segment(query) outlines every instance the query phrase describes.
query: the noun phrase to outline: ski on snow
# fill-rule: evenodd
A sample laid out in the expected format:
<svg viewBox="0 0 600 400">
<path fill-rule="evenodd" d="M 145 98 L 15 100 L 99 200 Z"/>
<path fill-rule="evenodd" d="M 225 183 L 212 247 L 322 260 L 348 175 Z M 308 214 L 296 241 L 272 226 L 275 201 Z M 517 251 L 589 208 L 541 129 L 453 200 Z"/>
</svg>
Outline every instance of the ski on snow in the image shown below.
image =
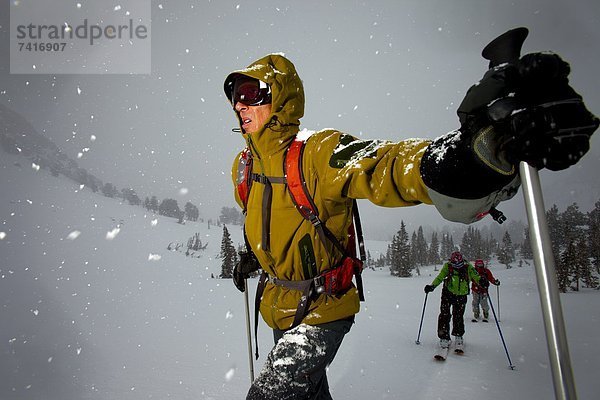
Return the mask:
<svg viewBox="0 0 600 400">
<path fill-rule="evenodd" d="M 449 347 L 443 348 L 440 347 L 434 356 L 434 359 L 438 361 L 445 361 L 448 356 L 449 352 Z"/>
<path fill-rule="evenodd" d="M 440 347 L 436 353 L 434 355 L 434 359 L 438 361 L 444 361 L 446 360 L 448 356 L 450 351 L 450 347 L 444 348 Z M 454 353 L 459 355 L 463 355 L 464 353 L 464 345 L 455 345 L 454 348 Z"/>
<path fill-rule="evenodd" d="M 464 353 L 464 344 L 460 343 L 462 344 L 456 344 L 455 347 L 454 351 L 456 354 L 463 355 Z"/>
</svg>

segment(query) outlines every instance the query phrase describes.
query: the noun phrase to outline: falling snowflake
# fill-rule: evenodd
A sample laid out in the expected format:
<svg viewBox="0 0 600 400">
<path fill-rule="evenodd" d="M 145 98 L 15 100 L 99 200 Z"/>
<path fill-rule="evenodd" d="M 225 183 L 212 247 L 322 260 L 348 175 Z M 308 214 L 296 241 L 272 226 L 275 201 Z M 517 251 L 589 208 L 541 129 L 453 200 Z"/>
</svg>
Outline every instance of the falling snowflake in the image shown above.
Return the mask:
<svg viewBox="0 0 600 400">
<path fill-rule="evenodd" d="M 230 368 L 225 375 L 225 380 L 227 381 L 231 381 L 233 378 L 235 374 L 235 368 Z"/>
<path fill-rule="evenodd" d="M 148 257 L 148 261 L 157 261 L 161 259 L 161 255 L 157 254 L 154 254 L 150 253 Z"/>
<path fill-rule="evenodd" d="M 73 230 L 67 237 L 67 239 L 72 240 L 76 240 L 81 233 L 81 232 L 77 230 Z"/>
<path fill-rule="evenodd" d="M 119 234 L 120 230 L 121 229 L 117 227 L 112 230 L 108 232 L 107 232 L 106 236 L 106 240 L 112 240 Z"/>
</svg>

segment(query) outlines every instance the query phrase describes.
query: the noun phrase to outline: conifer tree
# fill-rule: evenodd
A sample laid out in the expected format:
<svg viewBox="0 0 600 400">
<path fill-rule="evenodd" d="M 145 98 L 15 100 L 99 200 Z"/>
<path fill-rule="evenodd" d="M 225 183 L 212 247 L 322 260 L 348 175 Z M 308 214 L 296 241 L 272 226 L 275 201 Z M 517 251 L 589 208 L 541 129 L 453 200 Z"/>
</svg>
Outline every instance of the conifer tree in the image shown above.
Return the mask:
<svg viewBox="0 0 600 400">
<path fill-rule="evenodd" d="M 417 232 L 413 231 L 410 242 L 410 263 L 414 265 L 418 264 L 419 254 L 418 256 L 417 250 L 418 252 L 417 237 Z"/>
<path fill-rule="evenodd" d="M 386 257 L 388 261 L 391 275 L 395 276 L 399 276 L 400 263 L 399 258 L 400 247 L 399 240 L 399 231 L 393 237 L 391 242 L 388 246 Z"/>
<path fill-rule="evenodd" d="M 221 246 L 220 257 L 222 261 L 222 271 L 219 278 L 233 278 L 233 269 L 237 261 L 237 254 L 229 233 L 227 228 L 224 224 L 223 229 L 223 234 Z"/>
<path fill-rule="evenodd" d="M 592 264 L 594 267 L 596 274 L 600 274 L 600 201 L 595 203 L 595 207 L 592 211 L 588 213 L 588 224 L 589 228 L 588 233 L 588 242 L 589 254 L 592 259 Z"/>
<path fill-rule="evenodd" d="M 185 205 L 184 208 L 185 216 L 187 220 L 192 221 L 197 221 L 199 216 L 199 211 L 197 206 L 196 206 L 192 203 L 188 201 Z"/>
<path fill-rule="evenodd" d="M 520 252 L 521 258 L 530 259 L 534 258 L 533 257 L 533 252 L 531 246 L 530 236 L 528 228 L 524 228 L 524 239 L 521 246 L 521 250 Z"/>
<path fill-rule="evenodd" d="M 441 250 L 441 259 L 445 260 L 449 258 L 451 254 L 454 250 L 454 245 L 452 236 L 448 233 L 444 233 L 442 237 Z"/>
<path fill-rule="evenodd" d="M 560 254 L 560 247 L 562 243 L 561 236 L 561 228 L 560 217 L 558 207 L 554 204 L 546 213 L 546 217 L 549 235 L 550 236 L 552 252 L 553 254 L 554 260 L 559 260 Z"/>
<path fill-rule="evenodd" d="M 156 213 L 157 212 L 159 211 L 159 204 L 156 196 L 152 196 L 150 200 L 150 207 L 149 209 Z"/>
<path fill-rule="evenodd" d="M 468 260 L 472 260 L 476 258 L 476 251 L 475 249 L 476 245 L 475 240 L 474 231 L 473 227 L 469 226 L 463 235 L 460 247 L 461 248 L 461 252 L 464 258 Z"/>
<path fill-rule="evenodd" d="M 502 243 L 499 251 L 498 258 L 499 262 L 506 265 L 507 269 L 512 267 L 509 264 L 515 260 L 515 254 L 512 242 L 512 240 L 508 231 L 506 231 L 502 239 Z"/>
<path fill-rule="evenodd" d="M 389 251 L 390 263 L 390 270 L 392 275 L 402 277 L 410 277 L 411 275 L 412 266 L 410 260 L 410 248 L 408 234 L 406 231 L 406 226 L 402 220 L 400 229 L 393 238 Z"/>
<path fill-rule="evenodd" d="M 570 285 L 568 266 L 571 259 L 572 260 L 575 254 L 576 250 L 574 242 L 569 242 L 566 247 L 564 251 L 560 254 L 560 259 L 555 260 L 556 264 L 556 275 L 557 283 L 559 291 L 565 293 Z"/>
<path fill-rule="evenodd" d="M 434 231 L 432 234 L 431 241 L 429 248 L 429 252 L 428 261 L 429 264 L 437 264 L 440 262 L 439 245 L 438 237 L 437 232 Z"/>
<path fill-rule="evenodd" d="M 160 215 L 163 215 L 169 217 L 177 218 L 180 219 L 181 211 L 176 200 L 168 198 L 169 199 L 163 199 L 158 209 Z"/>
<path fill-rule="evenodd" d="M 573 270 L 572 277 L 572 289 L 578 291 L 580 287 L 581 282 L 585 288 L 598 288 L 598 277 L 593 272 L 592 265 L 588 256 L 587 239 L 583 236 L 575 240 L 574 246 L 577 250 L 571 262 L 571 269 Z"/>
<path fill-rule="evenodd" d="M 422 266 L 427 264 L 428 254 L 428 249 L 426 239 L 425 239 L 422 226 L 419 226 L 417 231 L 416 240 L 415 244 L 417 248 L 415 252 L 417 258 L 414 263 L 416 267 Z"/>
<path fill-rule="evenodd" d="M 595 278 L 592 273 L 587 244 L 588 240 L 587 235 L 589 221 L 586 217 L 579 209 L 577 203 L 573 203 L 561 214 L 559 219 L 561 223 L 562 231 L 562 239 L 565 247 L 560 257 L 557 272 L 560 289 L 562 283 L 566 282 L 572 290 L 579 291 L 582 279 L 586 287 L 596 287 L 597 283 Z"/>
</svg>

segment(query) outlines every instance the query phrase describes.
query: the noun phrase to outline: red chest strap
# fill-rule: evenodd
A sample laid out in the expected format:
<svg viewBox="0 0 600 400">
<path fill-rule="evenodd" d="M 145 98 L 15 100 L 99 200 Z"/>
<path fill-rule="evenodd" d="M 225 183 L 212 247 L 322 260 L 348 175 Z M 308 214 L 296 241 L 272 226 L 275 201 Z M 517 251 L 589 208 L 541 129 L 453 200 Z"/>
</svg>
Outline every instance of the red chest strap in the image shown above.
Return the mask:
<svg viewBox="0 0 600 400">
<path fill-rule="evenodd" d="M 236 183 L 237 181 L 237 190 L 239 197 L 241 201 L 244 206 L 244 211 L 246 208 L 249 194 L 252 181 L 251 179 L 252 165 L 252 159 L 251 154 L 249 148 L 245 148 L 241 153 L 238 165 Z"/>
</svg>

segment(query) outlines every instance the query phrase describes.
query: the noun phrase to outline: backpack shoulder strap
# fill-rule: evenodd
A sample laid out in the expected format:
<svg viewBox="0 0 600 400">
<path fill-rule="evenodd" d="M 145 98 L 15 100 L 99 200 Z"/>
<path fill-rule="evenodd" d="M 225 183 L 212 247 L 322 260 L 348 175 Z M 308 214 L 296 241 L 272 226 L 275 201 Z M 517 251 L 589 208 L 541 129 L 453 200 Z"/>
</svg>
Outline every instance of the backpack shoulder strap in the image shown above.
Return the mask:
<svg viewBox="0 0 600 400">
<path fill-rule="evenodd" d="M 350 239 L 347 248 L 343 248 L 335 236 L 322 222 L 319 217 L 319 212 L 312 198 L 306 185 L 302 168 L 302 161 L 303 153 L 306 141 L 296 138 L 289 147 L 286 154 L 284 166 L 287 186 L 289 192 L 296 207 L 302 216 L 314 225 L 322 241 L 328 240 L 333 243 L 343 255 L 357 256 L 355 241 L 357 237 L 360 255 L 360 259 L 364 262 L 366 259 L 366 255 L 359 214 L 356 200 L 353 200 L 353 222 L 350 228 Z"/>
<path fill-rule="evenodd" d="M 306 185 L 302 168 L 302 159 L 305 141 L 296 139 L 292 143 L 288 149 L 285 158 L 285 174 L 287 182 L 288 190 L 296 207 L 304 218 L 314 223 L 319 220 L 317 207 L 314 203 Z"/>
<path fill-rule="evenodd" d="M 247 146 L 241 153 L 238 164 L 236 181 L 237 185 L 236 190 L 237 188 L 238 195 L 243 205 L 243 210 L 245 214 L 246 211 L 247 203 L 250 190 L 252 183 L 252 158 L 250 150 Z"/>
</svg>

